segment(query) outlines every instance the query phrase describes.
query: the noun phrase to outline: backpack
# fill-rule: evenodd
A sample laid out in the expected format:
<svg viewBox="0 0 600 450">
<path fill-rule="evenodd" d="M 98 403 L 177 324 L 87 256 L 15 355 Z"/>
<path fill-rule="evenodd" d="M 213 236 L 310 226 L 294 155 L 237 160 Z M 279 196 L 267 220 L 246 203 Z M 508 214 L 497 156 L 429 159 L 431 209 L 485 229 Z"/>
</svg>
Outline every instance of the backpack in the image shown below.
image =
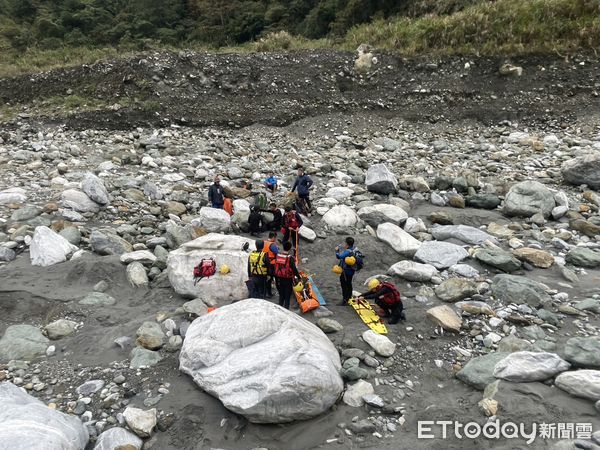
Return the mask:
<svg viewBox="0 0 600 450">
<path fill-rule="evenodd" d="M 388 282 L 382 282 L 381 284 L 382 288 L 386 287 L 390 289 L 391 293 L 384 296 L 383 301 L 387 304 L 391 306 L 400 302 L 401 302 L 401 297 L 399 292 L 396 287 L 392 284 Z"/>
<path fill-rule="evenodd" d="M 267 207 L 267 203 L 268 203 L 266 195 L 263 193 L 259 193 L 255 198 L 254 204 L 260 209 L 265 210 Z"/>
<path fill-rule="evenodd" d="M 287 255 L 277 255 L 275 259 L 275 269 L 274 273 L 275 277 L 280 278 L 291 279 L 295 276 L 291 265 L 291 256 Z"/>
<path fill-rule="evenodd" d="M 198 265 L 194 267 L 193 272 L 194 281 L 194 285 L 203 278 L 208 278 L 216 273 L 216 263 L 213 257 L 206 259 L 202 259 Z"/>
<path fill-rule="evenodd" d="M 289 211 L 291 212 L 286 213 L 284 219 L 284 224 L 286 228 L 295 230 L 299 228 L 300 226 L 296 213 L 293 211 Z"/>
<path fill-rule="evenodd" d="M 265 264 L 265 258 L 266 254 L 262 252 L 253 252 L 249 254 L 250 271 L 252 275 L 261 276 L 267 275 L 267 268 Z"/>
<path fill-rule="evenodd" d="M 364 266 L 364 260 L 365 256 L 364 255 L 360 250 L 356 249 L 352 250 L 352 254 L 355 258 L 357 263 L 353 266 L 352 266 L 355 271 L 360 271 Z"/>
</svg>

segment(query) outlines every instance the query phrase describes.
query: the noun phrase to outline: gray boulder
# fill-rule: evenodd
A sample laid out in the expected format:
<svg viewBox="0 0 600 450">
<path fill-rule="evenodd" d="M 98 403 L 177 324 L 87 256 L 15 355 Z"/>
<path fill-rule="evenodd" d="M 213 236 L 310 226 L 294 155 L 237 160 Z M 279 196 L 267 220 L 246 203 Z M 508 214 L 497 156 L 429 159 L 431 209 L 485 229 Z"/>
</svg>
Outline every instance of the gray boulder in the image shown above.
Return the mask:
<svg viewBox="0 0 600 450">
<path fill-rule="evenodd" d="M 492 290 L 493 295 L 499 300 L 506 304 L 510 303 L 523 304 L 527 304 L 533 307 L 538 307 L 551 301 L 551 297 L 546 292 L 543 286 L 539 283 L 521 276 L 510 275 L 506 274 L 500 274 L 493 277 Z"/>
<path fill-rule="evenodd" d="M 155 322 L 151 322 L 147 321 L 142 324 L 138 329 L 136 333 L 137 337 L 137 343 L 143 347 L 150 350 L 155 350 L 159 349 L 164 345 L 166 340 L 166 336 L 162 330 L 161 325 Z"/>
<path fill-rule="evenodd" d="M 69 189 L 62 192 L 61 199 L 61 203 L 63 207 L 69 208 L 81 213 L 90 212 L 95 213 L 99 211 L 99 205 L 91 199 L 84 192 L 77 190 L 73 189 Z"/>
<path fill-rule="evenodd" d="M 546 186 L 536 181 L 524 181 L 512 186 L 505 198 L 505 202 L 503 212 L 509 216 L 530 217 L 537 213 L 542 213 L 546 218 L 549 217 L 555 205 L 554 195 Z"/>
<path fill-rule="evenodd" d="M 50 408 L 39 400 L 29 395 L 23 390 L 9 382 L 1 382 L 0 387 L 0 435 L 0 448 L 8 450 L 52 449 L 69 450 L 83 450 L 88 444 L 89 436 L 86 428 L 77 417 L 68 415 Z"/>
<path fill-rule="evenodd" d="M 123 238 L 111 232 L 107 231 L 94 230 L 91 234 L 90 239 L 91 246 L 93 251 L 101 255 L 120 255 L 124 253 L 128 253 L 133 251 L 133 246 Z"/>
<path fill-rule="evenodd" d="M 102 180 L 93 174 L 89 172 L 85 174 L 85 175 L 82 181 L 82 189 L 85 194 L 93 201 L 101 205 L 107 205 L 110 201 L 108 192 Z"/>
<path fill-rule="evenodd" d="M 506 357 L 508 353 L 497 352 L 473 358 L 456 374 L 456 377 L 463 382 L 479 390 L 483 390 L 489 384 L 493 383 L 496 379 L 494 376 L 494 371 L 496 364 Z"/>
<path fill-rule="evenodd" d="M 314 325 L 295 314 L 269 302 L 257 299 L 248 299 L 218 308 L 212 313 L 196 319 L 188 329 L 180 355 L 180 370 L 191 376 L 202 389 L 220 399 L 224 406 L 256 423 L 283 423 L 315 417 L 330 408 L 337 400 L 343 389 L 343 382 L 340 376 L 341 365 L 338 352 L 325 334 Z"/>
<path fill-rule="evenodd" d="M 563 163 L 561 170 L 563 177 L 568 183 L 576 185 L 585 184 L 594 189 L 600 188 L 600 152 L 595 152 L 583 156 L 571 159 Z"/>
<path fill-rule="evenodd" d="M 487 241 L 497 242 L 496 238 L 477 228 L 463 225 L 446 225 L 442 226 L 438 226 L 431 228 L 430 232 L 435 240 L 445 240 L 453 238 L 472 245 L 480 245 Z"/>
<path fill-rule="evenodd" d="M 514 382 L 524 382 L 543 381 L 569 369 L 571 365 L 562 359 L 556 354 L 552 353 L 541 352 L 520 351 L 511 354 L 497 363 L 494 370 L 494 377 Z"/>
<path fill-rule="evenodd" d="M 574 396 L 588 399 L 594 402 L 600 400 L 600 371 L 596 370 L 579 370 L 561 373 L 555 380 L 555 385 L 559 388 Z"/>
<path fill-rule="evenodd" d="M 85 297 L 79 301 L 79 304 L 89 306 L 110 306 L 116 303 L 115 299 L 109 295 L 101 292 L 92 292 Z"/>
<path fill-rule="evenodd" d="M 600 251 L 597 251 L 582 247 L 575 247 L 570 250 L 567 254 L 565 258 L 567 262 L 579 267 L 592 268 L 600 267 Z"/>
<path fill-rule="evenodd" d="M 521 269 L 521 262 L 511 254 L 501 249 L 489 248 L 483 248 L 477 250 L 474 254 L 474 258 L 483 263 L 509 273 Z"/>
<path fill-rule="evenodd" d="M 11 249 L 6 247 L 0 246 L 0 261 L 3 262 L 8 262 L 12 261 L 17 258 L 16 257 L 16 253 Z"/>
<path fill-rule="evenodd" d="M 468 252 L 461 246 L 447 242 L 433 241 L 427 241 L 422 243 L 420 247 L 414 256 L 414 259 L 422 263 L 429 264 L 439 269 L 445 269 L 456 264 L 469 256 Z"/>
<path fill-rule="evenodd" d="M 408 260 L 403 260 L 391 266 L 388 270 L 388 275 L 395 275 L 409 281 L 420 281 L 418 282 L 430 281 L 432 277 L 439 275 L 438 270 L 433 266 L 429 264 L 423 264 Z"/>
<path fill-rule="evenodd" d="M 77 327 L 77 323 L 72 321 L 63 319 L 59 319 L 49 324 L 45 328 L 46 334 L 49 339 L 55 340 L 60 339 L 73 333 Z"/>
<path fill-rule="evenodd" d="M 7 328 L 0 342 L 0 362 L 7 362 L 11 360 L 31 360 L 36 358 L 45 354 L 46 350 L 49 345 L 49 340 L 41 332 L 37 327 L 26 325 L 13 325 Z"/>
<path fill-rule="evenodd" d="M 0 205 L 4 205 L 12 203 L 24 203 L 27 199 L 26 191 L 23 188 L 10 188 L 0 191 Z"/>
<path fill-rule="evenodd" d="M 408 216 L 407 212 L 403 209 L 397 206 L 388 204 L 376 204 L 378 205 L 364 207 L 358 210 L 358 216 L 373 228 L 376 228 L 380 223 L 389 222 L 398 225 L 402 224 L 407 220 Z"/>
<path fill-rule="evenodd" d="M 367 171 L 365 180 L 366 186 L 369 191 L 387 195 L 396 191 L 398 182 L 393 173 L 383 164 L 374 164 Z"/>
<path fill-rule="evenodd" d="M 118 427 L 114 427 L 102 432 L 98 437 L 94 450 L 114 450 L 120 447 L 125 447 L 129 450 L 141 450 L 143 442 L 139 437 L 124 428 Z"/>
<path fill-rule="evenodd" d="M 566 343 L 563 354 L 565 359 L 575 365 L 580 367 L 589 368 L 600 369 L 600 337 L 596 336 L 591 337 L 576 337 L 569 339 Z"/>
<path fill-rule="evenodd" d="M 476 294 L 478 291 L 476 282 L 467 279 L 457 278 L 449 278 L 436 287 L 435 290 L 436 296 L 443 301 L 453 303 Z"/>
<path fill-rule="evenodd" d="M 343 330 L 343 326 L 338 322 L 332 319 L 326 318 L 322 318 L 317 321 L 317 326 L 326 333 L 331 333 L 341 331 Z"/>
<path fill-rule="evenodd" d="M 162 360 L 161 356 L 158 352 L 149 350 L 140 347 L 136 347 L 132 349 L 130 356 L 131 358 L 130 364 L 130 368 L 135 369 L 152 367 Z"/>
</svg>

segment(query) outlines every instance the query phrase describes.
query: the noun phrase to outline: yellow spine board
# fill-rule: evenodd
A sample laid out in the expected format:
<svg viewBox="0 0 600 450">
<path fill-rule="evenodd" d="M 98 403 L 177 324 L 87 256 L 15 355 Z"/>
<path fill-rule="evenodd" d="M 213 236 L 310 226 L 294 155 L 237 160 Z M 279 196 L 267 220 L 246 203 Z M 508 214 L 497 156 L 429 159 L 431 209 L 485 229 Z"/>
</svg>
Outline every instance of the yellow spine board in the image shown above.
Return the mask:
<svg viewBox="0 0 600 450">
<path fill-rule="evenodd" d="M 357 313 L 362 320 L 367 326 L 374 331 L 379 334 L 387 334 L 387 329 L 385 325 L 381 320 L 378 314 L 374 311 L 372 307 L 368 301 L 359 301 L 353 298 L 348 301 L 348 303 Z"/>
</svg>

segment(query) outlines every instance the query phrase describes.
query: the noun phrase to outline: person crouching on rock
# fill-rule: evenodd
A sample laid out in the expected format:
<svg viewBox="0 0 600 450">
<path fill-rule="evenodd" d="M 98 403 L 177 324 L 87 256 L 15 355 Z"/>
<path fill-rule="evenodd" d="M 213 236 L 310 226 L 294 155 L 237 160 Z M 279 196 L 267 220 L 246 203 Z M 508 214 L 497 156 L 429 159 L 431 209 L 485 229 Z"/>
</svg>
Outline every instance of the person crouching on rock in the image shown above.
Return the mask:
<svg viewBox="0 0 600 450">
<path fill-rule="evenodd" d="M 273 213 L 273 220 L 267 224 L 268 230 L 273 231 L 278 231 L 282 228 L 283 224 L 283 215 L 281 211 L 275 203 L 270 203 L 268 212 Z"/>
<path fill-rule="evenodd" d="M 288 205 L 285 209 L 285 214 L 283 218 L 283 243 L 291 240 L 294 245 L 298 240 L 298 232 L 303 223 L 303 222 L 299 214 Z"/>
<path fill-rule="evenodd" d="M 405 316 L 403 312 L 403 305 L 399 291 L 394 284 L 386 282 L 382 282 L 375 278 L 368 282 L 369 291 L 363 294 L 362 293 L 358 300 L 374 300 L 377 305 L 382 308 L 385 314 L 385 317 L 389 317 L 388 323 L 395 324 L 400 320 L 405 320 Z"/>
<path fill-rule="evenodd" d="M 214 177 L 214 183 L 210 187 L 208 193 L 208 199 L 211 204 L 213 208 L 223 209 L 224 201 L 224 190 L 220 183 L 220 178 L 218 175 Z"/>
<path fill-rule="evenodd" d="M 270 270 L 270 264 L 266 253 L 263 252 L 264 244 L 262 240 L 255 241 L 256 251 L 251 252 L 248 259 L 248 277 L 252 280 L 251 287 L 252 288 L 251 297 L 256 298 L 265 299 L 266 293 L 266 283 L 267 275 Z"/>
<path fill-rule="evenodd" d="M 262 231 L 263 227 L 264 218 L 260 212 L 259 208 L 254 205 L 250 206 L 250 213 L 248 219 L 248 225 L 249 231 L 252 236 L 257 236 Z"/>
<path fill-rule="evenodd" d="M 292 246 L 291 242 L 287 241 L 283 244 L 283 252 L 276 255 L 274 262 L 274 274 L 279 295 L 279 305 L 286 309 L 290 309 L 290 300 L 293 290 L 294 277 L 300 280 L 300 275 L 297 268 L 292 250 Z"/>
<path fill-rule="evenodd" d="M 265 179 L 264 183 L 265 187 L 271 191 L 273 193 L 277 190 L 278 186 L 278 181 L 276 177 L 275 178 L 274 173 L 273 171 L 269 171 L 268 173 L 268 177 Z"/>
</svg>

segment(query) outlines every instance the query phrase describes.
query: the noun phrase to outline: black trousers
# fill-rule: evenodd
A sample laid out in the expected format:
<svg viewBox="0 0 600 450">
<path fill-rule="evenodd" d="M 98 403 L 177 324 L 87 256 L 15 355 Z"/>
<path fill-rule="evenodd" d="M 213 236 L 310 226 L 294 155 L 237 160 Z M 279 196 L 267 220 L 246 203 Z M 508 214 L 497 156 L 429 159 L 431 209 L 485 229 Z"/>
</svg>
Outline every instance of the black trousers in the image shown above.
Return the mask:
<svg viewBox="0 0 600 450">
<path fill-rule="evenodd" d="M 352 296 L 353 287 L 352 286 L 353 274 L 348 276 L 345 272 L 340 275 L 340 282 L 342 290 L 343 300 L 344 302 L 348 302 Z"/>
<path fill-rule="evenodd" d="M 282 242 L 286 242 L 290 240 L 291 240 L 293 248 L 294 247 L 296 246 L 297 239 L 297 235 L 298 231 L 286 228 L 285 231 Z"/>
<path fill-rule="evenodd" d="M 266 276 L 261 276 L 253 275 L 252 278 L 253 283 L 253 287 L 252 298 L 266 299 Z"/>
<path fill-rule="evenodd" d="M 392 324 L 396 324 L 400 320 L 404 320 L 403 307 L 402 301 L 390 306 L 382 302 L 376 301 L 377 305 L 381 307 L 385 311 L 386 315 L 390 316 L 388 323 Z"/>
<path fill-rule="evenodd" d="M 270 298 L 271 297 L 273 296 L 272 289 L 272 283 L 274 278 L 272 275 L 268 275 L 266 278 L 265 283 L 265 290 L 266 296 Z"/>
<path fill-rule="evenodd" d="M 279 305 L 287 309 L 291 308 L 290 307 L 290 299 L 292 295 L 293 291 L 293 279 L 289 278 L 290 279 L 284 278 L 275 278 L 276 282 L 277 289 L 279 294 Z"/>
</svg>

